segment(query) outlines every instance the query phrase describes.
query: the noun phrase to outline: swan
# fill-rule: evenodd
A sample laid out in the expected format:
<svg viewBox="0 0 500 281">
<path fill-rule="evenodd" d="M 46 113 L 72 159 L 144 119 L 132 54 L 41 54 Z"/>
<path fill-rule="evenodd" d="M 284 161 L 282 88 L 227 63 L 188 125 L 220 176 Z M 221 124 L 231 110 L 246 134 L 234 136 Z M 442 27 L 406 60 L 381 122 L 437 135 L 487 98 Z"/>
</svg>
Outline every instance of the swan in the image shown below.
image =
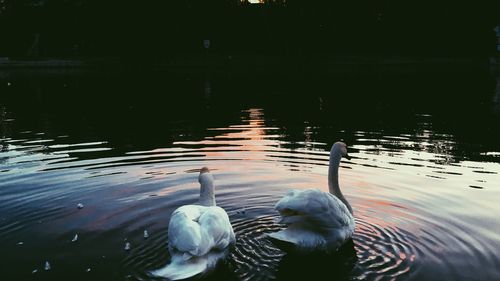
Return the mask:
<svg viewBox="0 0 500 281">
<path fill-rule="evenodd" d="M 214 268 L 219 261 L 225 257 L 229 247 L 235 243 L 235 235 L 227 214 L 221 207 L 216 206 L 214 180 L 212 175 L 207 167 L 203 167 L 200 171 L 198 180 L 200 184 L 200 196 L 198 204 L 181 206 L 172 213 L 169 224 L 168 231 L 169 250 L 171 257 L 171 262 L 164 267 L 150 272 L 155 276 L 176 280 L 189 278 L 201 273 L 205 273 Z"/>
<path fill-rule="evenodd" d="M 318 189 L 292 190 L 288 191 L 285 196 L 276 203 L 275 208 L 281 215 L 281 219 L 280 223 L 288 225 L 285 229 L 268 235 L 277 245 L 290 246 L 295 250 L 310 252 L 314 251 L 318 251 L 330 253 L 338 250 L 344 243 L 350 239 L 354 231 L 355 225 L 352 208 L 341 192 L 338 180 L 338 173 L 340 161 L 342 157 L 350 158 L 347 153 L 347 147 L 345 143 L 341 142 L 336 142 L 331 148 L 329 160 L 328 180 L 329 192 L 325 192 Z"/>
</svg>

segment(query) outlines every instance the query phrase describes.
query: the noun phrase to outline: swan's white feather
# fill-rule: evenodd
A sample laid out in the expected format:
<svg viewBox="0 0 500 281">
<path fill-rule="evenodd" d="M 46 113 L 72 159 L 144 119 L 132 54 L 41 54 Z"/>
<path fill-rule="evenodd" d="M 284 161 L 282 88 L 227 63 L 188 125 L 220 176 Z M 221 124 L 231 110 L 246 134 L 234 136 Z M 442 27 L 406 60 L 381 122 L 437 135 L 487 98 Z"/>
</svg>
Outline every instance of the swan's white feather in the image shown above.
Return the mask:
<svg viewBox="0 0 500 281">
<path fill-rule="evenodd" d="M 306 250 L 329 250 L 336 249 L 353 235 L 355 224 L 354 219 L 345 204 L 332 194 L 315 189 L 307 189 L 305 190 L 291 190 L 276 204 L 275 209 L 280 212 L 282 218 L 281 223 L 288 224 L 287 228 L 278 232 L 270 234 L 272 238 L 293 244 L 299 248 Z"/>
<path fill-rule="evenodd" d="M 167 278 L 173 280 L 187 279 L 205 271 L 207 268 L 207 259 L 204 258 L 198 259 L 185 260 L 182 255 L 173 255 L 170 263 L 164 267 L 153 271 L 151 273 L 156 276 Z"/>
<path fill-rule="evenodd" d="M 282 218 L 281 223 L 287 224 L 287 228 L 269 235 L 271 238 L 285 243 L 288 248 L 290 243 L 296 248 L 300 250 L 311 251 L 324 251 L 328 252 L 335 251 L 347 241 L 352 236 L 355 227 L 355 223 L 352 213 L 352 208 L 341 192 L 338 183 L 338 170 L 342 156 L 350 159 L 347 153 L 347 147 L 345 143 L 341 142 L 337 142 L 332 145 L 329 158 L 328 184 L 330 192 L 324 192 L 318 189 L 294 190 L 288 191 L 284 197 L 276 203 L 275 208 L 280 214 Z"/>
<path fill-rule="evenodd" d="M 203 256 L 198 257 L 192 256 L 187 260 L 184 255 L 178 253 L 172 255 L 171 262 L 167 265 L 162 268 L 150 272 L 155 276 L 167 278 L 171 280 L 177 280 L 186 279 L 206 272 L 217 265 L 217 263 L 221 260 L 226 256 L 227 252 L 226 250 L 222 251 L 216 251 L 210 252 Z"/>
<path fill-rule="evenodd" d="M 228 216 L 225 210 L 215 205 L 213 190 L 203 190 L 206 189 L 213 189 L 213 178 L 206 172 L 202 171 L 199 178 L 202 185 L 202 190 L 200 198 L 200 202 L 209 202 L 214 204 L 210 206 L 194 205 L 187 205 L 180 207 L 173 212 L 170 219 L 168 231 L 169 245 L 169 251 L 171 255 L 171 262 L 167 266 L 150 272 L 154 275 L 164 277 L 172 280 L 185 279 L 205 272 L 213 268 L 226 254 L 229 246 L 235 242 L 235 235 Z"/>
<path fill-rule="evenodd" d="M 235 239 L 233 230 L 226 212 L 221 208 L 217 206 L 186 205 L 179 208 L 172 214 L 168 229 L 169 241 L 169 248 L 174 251 L 193 256 L 201 256 L 206 254 L 210 251 L 215 249 L 220 250 L 226 248 Z"/>
</svg>

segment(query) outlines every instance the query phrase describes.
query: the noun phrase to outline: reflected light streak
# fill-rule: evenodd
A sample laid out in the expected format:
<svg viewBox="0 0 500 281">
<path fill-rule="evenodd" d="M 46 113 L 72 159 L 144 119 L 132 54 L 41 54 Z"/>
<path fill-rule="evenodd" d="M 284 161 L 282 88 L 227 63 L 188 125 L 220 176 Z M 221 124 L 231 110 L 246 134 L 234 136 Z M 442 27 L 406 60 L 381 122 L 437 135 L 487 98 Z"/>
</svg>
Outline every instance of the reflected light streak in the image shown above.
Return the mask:
<svg viewBox="0 0 500 281">
<path fill-rule="evenodd" d="M 218 139 L 224 140 L 223 143 L 230 144 L 235 144 L 239 146 L 239 151 L 232 152 L 224 151 L 205 151 L 207 157 L 223 157 L 234 158 L 230 156 L 237 152 L 242 160 L 263 160 L 267 158 L 265 151 L 267 150 L 271 150 L 279 145 L 279 142 L 273 138 L 279 137 L 276 135 L 266 136 L 266 133 L 263 110 L 258 108 L 252 108 L 241 112 L 248 113 L 248 118 L 244 116 L 241 119 L 245 124 L 238 125 L 239 131 L 233 131 L 216 136 L 209 140 L 207 138 L 199 143 L 202 144 L 206 144 L 206 142 L 218 143 Z M 228 126 L 233 128 L 235 126 Z"/>
</svg>

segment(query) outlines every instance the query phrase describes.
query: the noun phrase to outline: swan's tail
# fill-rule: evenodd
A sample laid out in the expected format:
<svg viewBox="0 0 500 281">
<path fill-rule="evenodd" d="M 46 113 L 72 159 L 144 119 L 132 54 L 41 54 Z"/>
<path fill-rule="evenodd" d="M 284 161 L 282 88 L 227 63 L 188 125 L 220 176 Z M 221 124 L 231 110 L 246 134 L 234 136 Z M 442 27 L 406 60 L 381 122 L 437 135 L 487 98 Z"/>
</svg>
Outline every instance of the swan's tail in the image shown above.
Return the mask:
<svg viewBox="0 0 500 281">
<path fill-rule="evenodd" d="M 278 231 L 280 232 L 271 233 L 267 235 L 270 239 L 271 242 L 276 246 L 282 250 L 287 252 L 292 251 L 297 247 L 296 241 L 289 239 L 282 233 L 284 231 Z"/>
<path fill-rule="evenodd" d="M 151 274 L 157 276 L 167 278 L 171 280 L 175 280 L 186 279 L 195 276 L 207 270 L 208 264 L 208 260 L 203 257 L 193 257 L 187 260 L 181 255 L 173 255 L 172 258 L 171 263 L 157 270 L 151 271 Z"/>
<path fill-rule="evenodd" d="M 176 255 L 172 256 L 171 263 L 159 269 L 149 272 L 153 275 L 160 277 L 166 278 L 172 280 L 177 280 L 186 279 L 204 273 L 213 268 L 214 268 L 219 260 L 224 257 L 224 253 L 210 253 L 206 255 L 201 257 L 192 257 L 189 259 L 187 259 L 181 255 Z"/>
</svg>

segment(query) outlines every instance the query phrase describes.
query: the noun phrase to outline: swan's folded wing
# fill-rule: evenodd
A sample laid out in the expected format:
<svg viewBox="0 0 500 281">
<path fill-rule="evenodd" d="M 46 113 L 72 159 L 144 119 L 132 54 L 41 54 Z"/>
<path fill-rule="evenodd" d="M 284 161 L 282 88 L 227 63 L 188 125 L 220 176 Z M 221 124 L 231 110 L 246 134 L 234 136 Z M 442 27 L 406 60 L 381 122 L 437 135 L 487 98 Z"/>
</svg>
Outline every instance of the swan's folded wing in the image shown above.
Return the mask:
<svg viewBox="0 0 500 281">
<path fill-rule="evenodd" d="M 329 193 L 324 193 L 329 197 L 328 204 L 328 212 L 330 216 L 335 218 L 336 219 L 331 221 L 334 223 L 334 227 L 343 227 L 348 226 L 353 224 L 353 219 L 348 208 L 347 207 L 342 201 L 335 196 Z"/>
<path fill-rule="evenodd" d="M 201 243 L 202 238 L 200 226 L 198 220 L 201 213 L 197 206 L 189 205 L 177 209 L 172 215 L 170 221 L 168 231 L 169 243 L 169 247 L 177 251 L 191 254 L 192 255 L 197 255 Z"/>
<path fill-rule="evenodd" d="M 213 249 L 222 250 L 234 242 L 235 238 L 233 230 L 226 212 L 222 208 L 214 206 L 209 207 L 194 205 L 188 205 L 178 208 L 172 215 L 169 225 L 169 247 L 179 252 L 188 253 L 192 256 L 201 256 L 206 254 Z"/>
<path fill-rule="evenodd" d="M 290 190 L 286 193 L 284 197 L 277 202 L 275 206 L 275 209 L 280 212 L 287 211 L 291 211 L 306 214 L 319 211 L 320 209 L 324 209 L 326 206 L 319 197 L 323 196 L 321 191 L 314 189 L 308 190 Z"/>
<path fill-rule="evenodd" d="M 300 194 L 305 196 L 299 196 L 301 206 L 299 211 L 307 215 L 312 223 L 312 225 L 321 226 L 322 228 L 337 229 L 352 225 L 353 224 L 352 217 L 348 209 L 342 201 L 335 196 L 329 193 L 316 190 L 311 190 Z"/>
<path fill-rule="evenodd" d="M 203 239 L 211 242 L 210 249 L 207 250 L 217 249 L 221 250 L 225 248 L 230 244 L 234 242 L 235 238 L 233 230 L 227 214 L 222 208 L 216 206 L 210 207 L 201 215 L 199 220 L 202 236 L 206 235 L 208 239 Z"/>
</svg>

